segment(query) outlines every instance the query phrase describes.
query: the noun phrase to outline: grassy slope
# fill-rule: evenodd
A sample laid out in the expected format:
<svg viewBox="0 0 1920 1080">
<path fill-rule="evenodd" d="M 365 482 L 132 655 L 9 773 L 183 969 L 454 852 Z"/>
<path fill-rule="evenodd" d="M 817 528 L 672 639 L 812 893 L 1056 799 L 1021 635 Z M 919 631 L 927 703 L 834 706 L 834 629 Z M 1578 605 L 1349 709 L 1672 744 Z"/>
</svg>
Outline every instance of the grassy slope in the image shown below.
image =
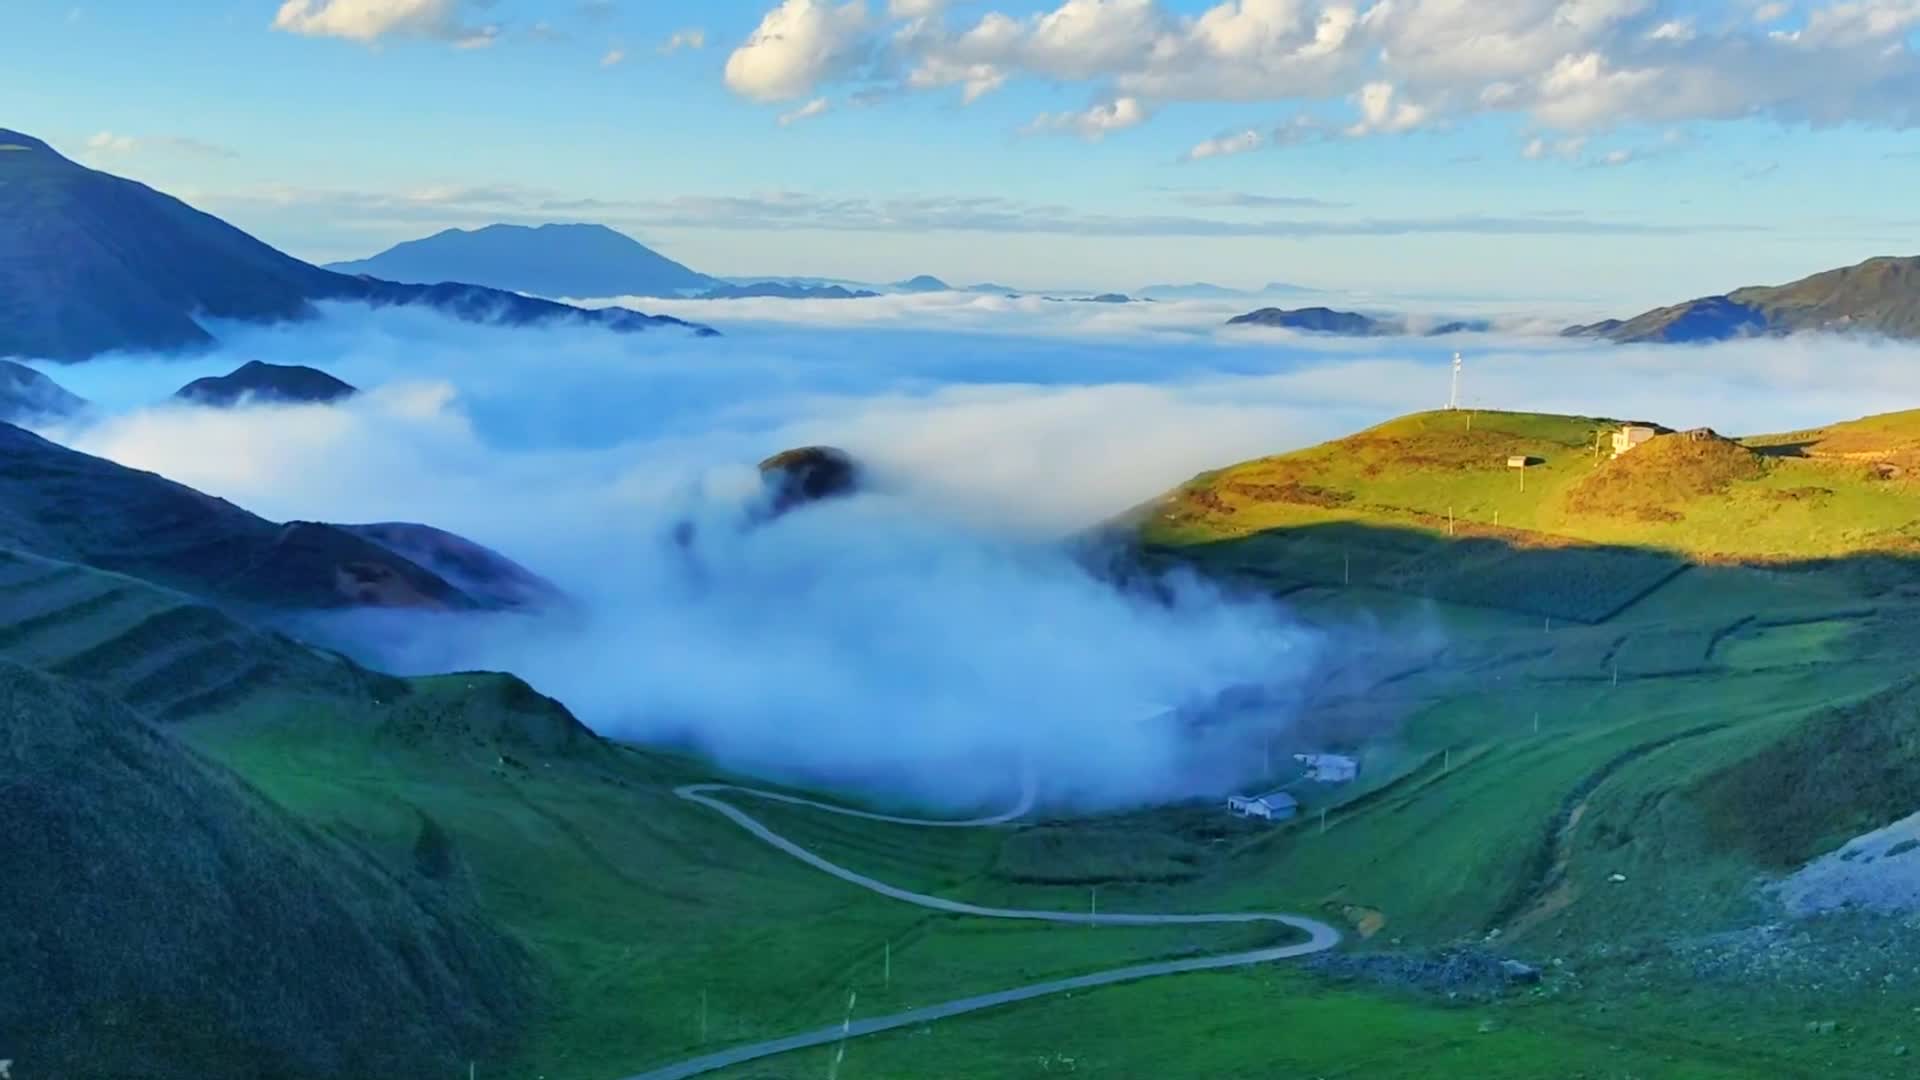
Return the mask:
<svg viewBox="0 0 1920 1080">
<path fill-rule="evenodd" d="M 1366 1076 L 1620 1075 L 1725 1076 L 1899 1075 L 1895 1051 L 1918 1034 L 1897 983 L 1848 976 L 1865 962 L 1857 930 L 1812 928 L 1822 966 L 1812 981 L 1729 976 L 1715 933 L 1777 918 L 1752 886 L 1756 879 L 1847 835 L 1906 812 L 1899 779 L 1919 764 L 1905 695 L 1888 696 L 1916 642 L 1914 572 L 1905 560 L 1843 557 L 1906 552 L 1915 492 L 1866 468 L 1912 447 L 1920 416 L 1887 417 L 1736 447 L 1668 441 L 1640 457 L 1595 467 L 1590 448 L 1600 420 L 1480 414 L 1470 435 L 1464 414 L 1416 416 L 1328 447 L 1210 473 L 1181 490 L 1145 527 L 1159 553 L 1289 592 L 1301 612 L 1332 627 L 1370 619 L 1392 632 L 1420 625 L 1445 639 L 1432 668 L 1394 680 L 1392 693 L 1420 703 L 1362 792 L 1332 796 L 1324 834 L 1314 814 L 1279 829 L 1205 840 L 1200 817 L 1179 809 L 1069 827 L 1205 845 L 1196 875 L 1178 883 L 1102 885 L 1101 906 L 1296 907 L 1349 919 L 1365 949 L 1436 944 L 1502 931 L 1502 947 L 1533 960 L 1570 957 L 1580 978 L 1551 977 L 1543 995 L 1468 1008 L 1274 975 L 1231 975 L 1122 989 L 892 1036 L 853 1048 L 843 1075 L 1041 1075 L 1070 1069 L 1126 1077 L 1197 1071 Z M 1491 555 L 1470 608 L 1427 599 L 1439 563 L 1475 549 L 1445 536 L 1448 506 L 1460 532 L 1541 557 L 1542 581 L 1591 557 L 1568 541 L 1659 542 L 1677 570 L 1591 624 L 1548 622 Z M 993 895 L 997 863 L 970 846 L 917 873 L 959 896 Z M 1819 800 L 1850 771 L 1842 761 L 1811 768 L 1810 744 L 1852 753 L 1855 742 L 1886 769 L 1880 780 Z M 1694 564 L 1678 556 L 1742 556 L 1767 565 L 1810 548 L 1837 561 L 1794 569 Z M 1782 514 L 1770 493 L 1817 485 L 1834 491 L 1816 514 Z M 869 831 L 857 843 L 815 839 L 854 865 L 879 866 Z M 809 1076 L 819 1063 L 798 1055 L 738 1076 Z M 1524 495 L 1504 462 L 1508 453 L 1540 457 Z M 1840 1039 L 1808 1038 L 1805 1021 L 1840 1014 Z"/>
<path fill-rule="evenodd" d="M 1512 413 L 1444 411 L 1416 414 L 1316 448 L 1237 465 L 1196 478 L 1156 507 L 1144 528 L 1148 543 L 1184 547 L 1257 537 L 1268 530 L 1364 524 L 1410 529 L 1409 551 L 1428 550 L 1419 539 L 1446 535 L 1450 516 L 1457 535 L 1491 537 L 1526 546 L 1578 542 L 1652 548 L 1696 559 L 1786 561 L 1887 552 L 1920 553 L 1920 487 L 1905 475 L 1883 480 L 1875 464 L 1909 461 L 1920 441 L 1920 412 L 1893 414 L 1823 429 L 1809 447 L 1806 436 L 1769 436 L 1742 441 L 1755 452 L 1743 463 L 1696 452 L 1683 435 L 1666 436 L 1615 461 L 1594 452 L 1596 436 L 1618 426 L 1613 420 Z M 1405 560 L 1404 552 L 1355 548 L 1352 569 L 1358 582 L 1377 579 Z M 1342 569 L 1336 547 L 1312 571 L 1329 584 Z M 1515 454 L 1538 459 L 1522 480 L 1506 460 Z M 1616 477 L 1620 493 L 1605 497 Z"/>
<path fill-rule="evenodd" d="M 312 830 L 97 691 L 0 661 L 0 828 L 7 837 L 7 887 L 0 896 L 0 1041 L 21 1072 L 48 1076 L 303 1077 L 449 1073 L 463 1060 L 510 1045 L 529 1015 L 532 966 L 524 950 L 481 918 L 463 877 L 379 860 L 350 840 Z"/>
<path fill-rule="evenodd" d="M 1320 472 L 1298 464 L 1211 475 L 1282 488 L 1290 503 L 1221 488 L 1222 503 L 1149 524 L 1162 552 L 1280 581 L 1306 616 L 1336 627 L 1361 620 L 1434 643 L 1397 658 L 1391 687 L 1372 659 L 1352 661 L 1351 707 L 1393 699 L 1407 716 L 1391 744 L 1369 749 L 1365 783 L 1308 799 L 1317 814 L 1278 830 L 1228 825 L 1212 806 L 1167 809 L 1021 831 L 935 833 L 755 804 L 756 814 L 847 863 L 909 886 L 990 902 L 1081 907 L 1096 887 L 1102 911 L 1303 908 L 1351 921 L 1362 949 L 1437 944 L 1501 928 L 1508 948 L 1535 961 L 1567 955 L 1581 976 L 1552 979 L 1544 995 L 1471 1008 L 1276 971 L 1186 978 L 1035 1004 L 858 1045 L 842 1076 L 1037 1075 L 1074 1067 L 1100 1075 L 1239 1074 L 1531 1076 L 1569 1067 L 1596 1075 L 1886 1075 L 1895 1041 L 1915 1039 L 1906 1005 L 1848 983 L 1818 991 L 1751 981 L 1684 991 L 1691 974 L 1606 953 L 1614 945 L 1736 927 L 1765 915 L 1749 886 L 1767 860 L 1724 837 L 1724 823 L 1776 812 L 1767 778 L 1798 758 L 1757 756 L 1836 704 L 1868 698 L 1897 680 L 1914 643 L 1913 597 L 1900 568 L 1861 574 L 1851 563 L 1799 571 L 1670 563 L 1620 609 L 1590 623 L 1545 622 L 1514 589 L 1468 607 L 1419 597 L 1450 549 L 1434 506 L 1490 531 L 1492 509 L 1551 578 L 1566 540 L 1545 528 L 1594 466 L 1577 460 L 1597 422 L 1479 415 L 1473 435 L 1445 429 L 1457 417 L 1413 418 L 1440 438 L 1380 428 L 1385 444 L 1325 454 Z M 512 1060 L 488 1059 L 482 1068 L 557 1077 L 613 1077 L 714 1046 L 834 1022 L 855 989 L 863 1016 L 1032 979 L 1249 942 L 1243 930 L 1125 932 L 1009 926 L 927 915 L 826 880 L 670 793 L 674 784 L 708 777 L 701 765 L 586 741 L 516 683 L 493 676 L 349 683 L 280 676 L 177 724 L 181 739 L 238 771 L 297 817 L 395 867 L 444 862 L 471 882 L 482 911 L 537 958 L 547 1007 Z M 58 603 L 29 590 L 55 617 L 0 652 L 117 635 L 99 580 Z M 1900 418 L 1785 442 L 1881 450 Z M 1513 445 L 1542 458 L 1523 498 L 1502 463 Z M 800 1055 L 740 1075 L 815 1075 L 825 1059 Z M 1845 1014 L 1847 1038 L 1803 1038 L 1805 1019 Z M 1843 468 L 1819 457 L 1765 459 L 1768 479 L 1780 467 Z M 1859 824 L 1862 806 L 1842 806 L 1820 838 Z M 1412 443 L 1416 460 L 1401 474 L 1388 455 Z M 1606 573 L 1644 573 L 1632 560 L 1605 563 Z M 1476 573 L 1500 582 L 1498 551 Z M 1502 467 L 1463 469 L 1493 449 Z"/>
</svg>

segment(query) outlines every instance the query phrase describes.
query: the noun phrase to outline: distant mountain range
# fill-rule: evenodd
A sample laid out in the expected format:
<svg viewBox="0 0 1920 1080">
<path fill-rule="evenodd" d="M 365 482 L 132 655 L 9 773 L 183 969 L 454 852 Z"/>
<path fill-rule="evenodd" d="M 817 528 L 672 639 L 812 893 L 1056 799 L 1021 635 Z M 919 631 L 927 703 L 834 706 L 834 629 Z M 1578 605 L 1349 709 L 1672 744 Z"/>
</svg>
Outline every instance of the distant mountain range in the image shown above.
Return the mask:
<svg viewBox="0 0 1920 1080">
<path fill-rule="evenodd" d="M 1896 338 L 1920 338 L 1920 257 L 1877 257 L 1853 266 L 1822 272 L 1784 285 L 1748 287 L 1649 311 L 1626 320 L 1614 319 L 1566 329 L 1567 336 L 1601 337 L 1618 342 L 1700 342 L 1808 331 L 1864 332 Z"/>
<path fill-rule="evenodd" d="M 1359 313 L 1340 311 L 1323 307 L 1312 307 L 1292 310 L 1269 307 L 1235 317 L 1228 321 L 1228 325 L 1251 325 L 1346 336 L 1398 336 L 1416 334 L 1435 336 L 1469 332 L 1483 332 L 1491 328 L 1487 322 L 1475 320 L 1455 320 L 1417 329 L 1404 318 L 1380 318 Z"/>
<path fill-rule="evenodd" d="M 456 281 L 547 297 L 597 298 L 626 296 L 672 297 L 714 288 L 722 283 L 655 252 L 625 234 L 599 224 L 550 224 L 535 226 L 496 224 L 473 230 L 449 229 L 422 239 L 404 242 L 368 259 L 327 264 L 327 269 L 346 274 L 366 274 L 393 281 L 424 284 Z"/>
<path fill-rule="evenodd" d="M 30 136 L 0 129 L 0 354 L 72 362 L 116 350 L 172 351 L 207 346 L 215 340 L 201 319 L 278 322 L 312 317 L 319 301 L 358 301 L 372 306 L 423 305 L 469 321 L 518 326 L 573 321 L 625 332 L 671 325 L 711 334 L 711 329 L 621 308 L 588 310 L 469 284 L 405 284 L 329 271 L 295 259 L 184 203 L 138 183 L 79 166 Z"/>
<path fill-rule="evenodd" d="M 1278 282 L 1269 283 L 1259 290 L 1244 290 L 1203 282 L 1183 284 L 1164 284 L 1150 285 L 1136 290 L 1134 295 L 1145 299 L 1171 300 L 1237 299 L 1268 295 L 1310 294 L 1321 290 Z"/>
<path fill-rule="evenodd" d="M 744 285 L 720 284 L 700 294 L 697 298 L 708 300 L 725 300 L 759 298 L 810 300 L 827 299 L 832 300 L 873 298 L 881 294 L 868 290 L 858 290 L 839 285 L 806 285 L 775 281 L 764 281 Z"/>
</svg>

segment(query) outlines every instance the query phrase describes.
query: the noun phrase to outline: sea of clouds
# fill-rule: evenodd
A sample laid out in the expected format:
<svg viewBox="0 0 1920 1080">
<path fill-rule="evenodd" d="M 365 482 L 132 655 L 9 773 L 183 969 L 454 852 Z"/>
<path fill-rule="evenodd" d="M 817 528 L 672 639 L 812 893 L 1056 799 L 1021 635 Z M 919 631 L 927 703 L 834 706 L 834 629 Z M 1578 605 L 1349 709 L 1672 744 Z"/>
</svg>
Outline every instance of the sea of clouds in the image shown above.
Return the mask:
<svg viewBox="0 0 1920 1080">
<path fill-rule="evenodd" d="M 1785 430 L 1920 404 L 1920 349 L 1820 337 L 1699 347 L 1615 347 L 1533 333 L 1352 341 L 1222 327 L 1231 305 L 1097 305 L 941 294 L 870 301 L 677 303 L 671 312 L 718 325 L 725 337 L 699 340 L 672 330 L 624 337 L 590 329 L 503 330 L 455 322 L 429 312 L 335 308 L 316 322 L 272 328 L 225 326 L 219 351 L 186 359 L 116 357 L 43 370 L 99 407 L 89 418 L 41 429 L 60 442 L 172 478 L 277 520 L 425 521 L 490 545 L 554 580 L 580 603 L 556 615 L 359 617 L 316 627 L 394 671 L 505 669 L 521 674 L 606 735 L 694 746 L 737 768 L 960 808 L 1011 797 L 1025 775 L 1055 804 L 1110 806 L 1220 791 L 1247 779 L 1244 767 L 1195 756 L 1181 722 L 1166 713 L 1234 685 L 1305 686 L 1321 664 L 1327 631 L 1302 627 L 1281 605 L 1179 580 L 1151 596 L 1118 589 L 1083 568 L 1062 541 L 1210 467 L 1311 444 L 1446 399 L 1451 352 L 1466 353 L 1463 401 L 1472 407 L 1577 412 L 1739 432 Z M 872 492 L 745 528 L 761 457 L 815 442 L 845 447 L 870 467 Z M 368 391 L 340 406 L 207 409 L 164 402 L 182 383 L 253 360 L 316 365 Z M 683 521 L 699 523 L 692 546 L 671 540 Z"/>
</svg>

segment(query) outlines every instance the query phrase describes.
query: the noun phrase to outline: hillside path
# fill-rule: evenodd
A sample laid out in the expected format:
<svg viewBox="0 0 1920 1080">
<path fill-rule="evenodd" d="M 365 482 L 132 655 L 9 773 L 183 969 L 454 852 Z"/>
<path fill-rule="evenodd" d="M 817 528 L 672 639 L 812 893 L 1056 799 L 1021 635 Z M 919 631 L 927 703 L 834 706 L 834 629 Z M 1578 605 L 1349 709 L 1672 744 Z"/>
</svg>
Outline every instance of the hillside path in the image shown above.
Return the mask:
<svg viewBox="0 0 1920 1080">
<path fill-rule="evenodd" d="M 1168 975 L 1249 966 L 1318 953 L 1334 948 L 1342 940 L 1339 931 L 1317 920 L 1293 914 L 1244 912 L 1193 914 L 1098 914 L 980 906 L 902 889 L 834 863 L 776 833 L 741 809 L 711 796 L 714 792 L 731 791 L 868 819 L 928 827 L 989 826 L 1006 823 L 1029 808 L 1025 804 L 1005 815 L 968 822 L 950 822 L 882 816 L 734 785 L 700 784 L 677 787 L 675 794 L 719 812 L 762 841 L 819 870 L 847 882 L 901 902 L 958 915 L 1100 926 L 1152 926 L 1270 922 L 1290 926 L 1309 934 L 1307 942 L 1205 957 L 1141 964 L 982 994 L 720 1051 L 631 1076 L 624 1080 L 677 1080 L 789 1052 L 916 1025 L 1055 994 Z"/>
</svg>

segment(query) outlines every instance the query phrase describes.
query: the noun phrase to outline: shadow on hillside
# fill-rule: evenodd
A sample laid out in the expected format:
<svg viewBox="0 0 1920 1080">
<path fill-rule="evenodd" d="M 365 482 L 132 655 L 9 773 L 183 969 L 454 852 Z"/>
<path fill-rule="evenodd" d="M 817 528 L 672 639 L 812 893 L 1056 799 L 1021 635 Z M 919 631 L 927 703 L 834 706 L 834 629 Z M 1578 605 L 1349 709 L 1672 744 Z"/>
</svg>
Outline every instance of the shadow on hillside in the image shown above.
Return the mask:
<svg viewBox="0 0 1920 1080">
<path fill-rule="evenodd" d="M 1808 458 L 1813 456 L 1808 451 L 1816 444 L 1811 440 L 1798 441 L 1746 447 L 1761 457 L 1782 458 Z"/>
<path fill-rule="evenodd" d="M 1850 591 L 1865 598 L 1893 594 L 1920 601 L 1920 554 L 1886 553 L 1790 561 L 1703 561 L 1663 548 L 1589 544 L 1481 525 L 1459 526 L 1454 535 L 1411 527 L 1343 522 L 1269 529 L 1243 537 L 1184 546 L 1148 545 L 1139 556 L 1150 571 L 1187 566 L 1208 576 L 1279 595 L 1312 588 L 1374 588 L 1452 603 L 1580 623 L 1601 623 L 1621 613 L 1692 566 L 1743 566 L 1788 575 L 1820 575 L 1844 582 Z"/>
</svg>

